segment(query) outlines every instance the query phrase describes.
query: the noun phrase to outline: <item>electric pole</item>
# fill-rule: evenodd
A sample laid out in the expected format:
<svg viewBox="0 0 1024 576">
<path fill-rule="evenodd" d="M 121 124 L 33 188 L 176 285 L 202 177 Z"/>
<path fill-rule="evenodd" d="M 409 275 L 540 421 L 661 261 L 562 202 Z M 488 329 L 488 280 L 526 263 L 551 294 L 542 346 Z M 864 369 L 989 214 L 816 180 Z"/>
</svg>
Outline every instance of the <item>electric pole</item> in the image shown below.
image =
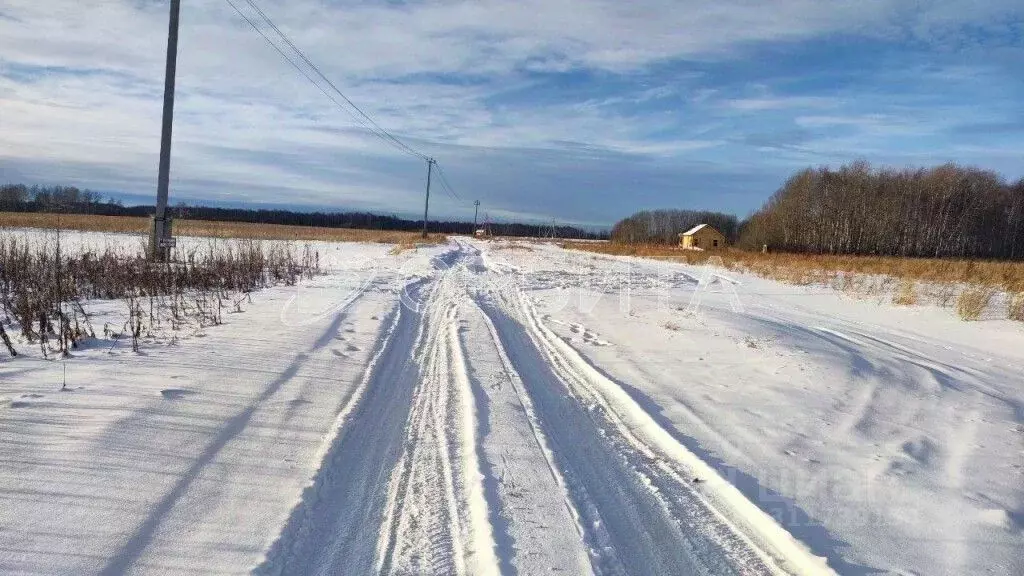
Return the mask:
<svg viewBox="0 0 1024 576">
<path fill-rule="evenodd" d="M 154 260 L 166 260 L 173 243 L 171 232 L 171 219 L 166 216 L 167 209 L 169 181 L 176 68 L 180 4 L 180 0 L 171 0 L 166 67 L 161 146 L 159 166 L 156 211 L 153 219 L 149 245 L 149 257 Z"/>
<path fill-rule="evenodd" d="M 476 234 L 478 218 L 478 213 L 479 207 L 481 203 L 478 199 L 474 203 L 475 206 L 474 219 L 473 231 L 471 232 L 475 235 Z"/>
<path fill-rule="evenodd" d="M 429 198 L 431 181 L 432 169 L 433 165 L 437 162 L 432 158 L 427 159 L 428 169 L 426 192 L 422 238 L 427 238 L 427 229 L 429 205 Z"/>
</svg>

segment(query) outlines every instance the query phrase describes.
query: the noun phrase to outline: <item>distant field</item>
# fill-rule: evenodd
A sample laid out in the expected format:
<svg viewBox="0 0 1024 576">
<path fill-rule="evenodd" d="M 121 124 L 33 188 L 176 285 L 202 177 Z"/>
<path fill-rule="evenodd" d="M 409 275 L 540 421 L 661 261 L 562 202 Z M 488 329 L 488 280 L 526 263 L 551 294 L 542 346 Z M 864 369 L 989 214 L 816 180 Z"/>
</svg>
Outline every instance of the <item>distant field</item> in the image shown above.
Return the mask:
<svg viewBox="0 0 1024 576">
<path fill-rule="evenodd" d="M 750 272 L 762 277 L 797 285 L 827 285 L 842 291 L 863 296 L 891 295 L 893 303 L 904 305 L 931 303 L 946 307 L 955 306 L 959 316 L 966 320 L 978 319 L 998 301 L 1005 307 L 1005 318 L 1024 321 L 1024 262 L 979 261 L 958 259 L 941 259 L 778 253 L 765 254 L 732 249 L 713 251 L 694 251 L 666 245 L 580 242 L 563 242 L 563 248 L 613 255 L 627 255 L 694 264 L 703 264 L 713 257 L 719 257 L 727 268 Z"/>
<path fill-rule="evenodd" d="M 389 231 L 299 226 L 234 222 L 205 221 L 180 219 L 174 221 L 174 234 L 184 236 L 263 239 L 272 240 L 306 240 L 384 243 L 406 245 L 422 241 L 418 232 Z M 150 219 L 143 217 L 108 216 L 43 213 L 22 213 L 0 212 L 0 227 L 23 228 L 49 228 L 87 231 L 144 234 L 149 231 Z M 433 244 L 446 241 L 446 235 L 430 234 L 425 242 Z"/>
</svg>

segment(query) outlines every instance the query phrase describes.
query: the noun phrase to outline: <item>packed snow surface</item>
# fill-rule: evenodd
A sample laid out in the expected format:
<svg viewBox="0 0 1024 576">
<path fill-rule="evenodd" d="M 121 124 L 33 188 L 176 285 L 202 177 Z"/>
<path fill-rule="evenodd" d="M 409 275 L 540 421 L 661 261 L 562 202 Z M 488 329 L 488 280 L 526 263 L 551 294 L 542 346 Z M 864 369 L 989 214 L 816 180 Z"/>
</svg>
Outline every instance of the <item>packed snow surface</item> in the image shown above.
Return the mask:
<svg viewBox="0 0 1024 576">
<path fill-rule="evenodd" d="M 263 289 L 221 325 L 173 334 L 156 329 L 137 354 L 113 340 L 94 340 L 65 359 L 43 359 L 37 347 L 18 343 L 25 356 L 0 361 L 0 573 L 25 574 L 745 574 L 1024 574 L 1024 328 L 1007 321 L 961 322 L 938 308 L 898 308 L 851 299 L 827 290 L 793 287 L 715 269 L 565 251 L 553 244 L 457 239 L 446 245 L 396 253 L 384 245 L 316 243 L 325 273 L 298 286 Z M 135 236 L 67 233 L 67 249 L 117 245 L 134 250 Z M 118 302 L 91 302 L 94 323 L 123 323 Z"/>
</svg>

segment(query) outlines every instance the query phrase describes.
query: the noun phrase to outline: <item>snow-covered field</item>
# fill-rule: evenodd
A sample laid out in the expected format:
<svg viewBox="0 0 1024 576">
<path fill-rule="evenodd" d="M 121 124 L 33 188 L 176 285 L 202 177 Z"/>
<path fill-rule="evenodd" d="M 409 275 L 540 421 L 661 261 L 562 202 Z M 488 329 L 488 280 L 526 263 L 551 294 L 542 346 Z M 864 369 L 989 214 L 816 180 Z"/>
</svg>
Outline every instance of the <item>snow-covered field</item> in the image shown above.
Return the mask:
<svg viewBox="0 0 1024 576">
<path fill-rule="evenodd" d="M 262 574 L 911 574 L 1024 574 L 1024 326 L 1007 321 L 961 322 L 943 309 L 859 302 L 836 293 L 675 264 L 568 252 L 550 244 L 459 241 L 390 255 L 388 245 L 318 244 L 326 273 L 297 287 L 261 290 L 224 324 L 177 335 L 156 332 L 136 354 L 123 344 L 97 340 L 65 360 L 45 360 L 29 346 L 26 357 L 0 359 L 0 574 L 251 573 Z M 66 234 L 70 247 L 139 242 L 134 236 Z M 97 320 L 118 318 L 118 302 L 89 303 Z"/>
</svg>

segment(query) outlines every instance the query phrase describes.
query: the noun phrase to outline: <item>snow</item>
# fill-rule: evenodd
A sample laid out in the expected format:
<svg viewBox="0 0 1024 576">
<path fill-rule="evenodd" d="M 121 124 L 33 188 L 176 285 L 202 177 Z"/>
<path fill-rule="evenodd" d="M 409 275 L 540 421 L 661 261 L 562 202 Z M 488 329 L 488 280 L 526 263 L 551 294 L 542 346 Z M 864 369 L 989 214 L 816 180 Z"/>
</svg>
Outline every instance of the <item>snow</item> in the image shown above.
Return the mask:
<svg viewBox="0 0 1024 576">
<path fill-rule="evenodd" d="M 134 354 L 124 343 L 96 340 L 66 360 L 46 360 L 22 343 L 25 357 L 0 359 L 0 508 L 0 573 L 513 574 L 964 574 L 1024 573 L 1024 327 L 1004 319 L 966 324 L 939 307 L 902 307 L 850 298 L 836 291 L 786 285 L 722 270 L 569 251 L 544 243 L 456 239 L 448 245 L 391 254 L 384 244 L 311 243 L 322 255 L 325 273 L 296 287 L 266 288 L 220 325 L 171 334 L 159 330 Z M 138 248 L 136 236 L 64 232 L 61 249 Z M 94 322 L 123 323 L 120 302 L 90 302 Z M 32 241 L 52 241 L 52 233 L 16 231 Z M 181 239 L 185 247 L 228 241 Z"/>
<path fill-rule="evenodd" d="M 682 234 L 684 236 L 689 236 L 695 234 L 699 231 L 708 226 L 705 224 L 699 224 L 690 229 Z"/>
<path fill-rule="evenodd" d="M 182 335 L 175 345 L 165 333 L 143 344 L 142 353 L 134 355 L 123 341 L 108 353 L 111 342 L 98 342 L 63 362 L 38 359 L 38 348 L 19 346 L 30 357 L 0 362 L 0 396 L 10 400 L 0 411 L 0 545 L 0 573 L 80 574 L 237 572 L 259 561 L 289 514 L 320 457 L 321 448 L 338 412 L 352 408 L 354 393 L 383 327 L 379 319 L 392 312 L 399 297 L 380 261 L 404 269 L 397 277 L 429 271 L 429 250 L 388 257 L 389 245 L 338 245 L 346 257 L 336 259 L 334 272 L 296 289 L 282 287 L 259 292 L 241 314 L 226 315 L 225 325 Z M 120 303 L 87 305 L 101 326 L 105 315 L 118 319 Z M 380 289 L 368 290 L 346 308 L 340 307 L 372 272 Z M 65 366 L 69 393 L 60 391 Z M 284 306 L 298 295 L 302 306 Z"/>
<path fill-rule="evenodd" d="M 492 250 L 489 257 L 506 270 L 516 270 L 549 327 L 645 408 L 663 427 L 804 542 L 840 573 L 1017 574 L 1022 572 L 1024 492 L 1024 326 L 1004 319 L 965 324 L 944 308 L 902 307 L 858 300 L 818 287 L 796 287 L 716 269 L 717 274 L 736 280 L 697 287 L 707 270 L 677 264 L 570 252 L 538 244 L 533 251 Z M 729 286 L 735 288 L 743 305 L 736 311 Z M 697 315 L 690 314 L 695 293 L 700 295 Z"/>
</svg>

